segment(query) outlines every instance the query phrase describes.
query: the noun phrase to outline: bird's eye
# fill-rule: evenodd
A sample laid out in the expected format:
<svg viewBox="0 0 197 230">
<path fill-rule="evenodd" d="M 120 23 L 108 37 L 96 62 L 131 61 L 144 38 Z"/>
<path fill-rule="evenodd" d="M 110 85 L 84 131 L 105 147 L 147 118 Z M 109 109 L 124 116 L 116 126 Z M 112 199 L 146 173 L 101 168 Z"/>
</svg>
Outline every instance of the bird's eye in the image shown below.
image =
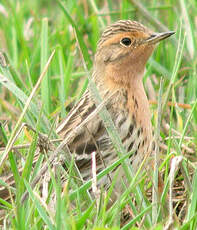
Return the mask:
<svg viewBox="0 0 197 230">
<path fill-rule="evenodd" d="M 150 38 L 152 38 L 156 37 L 156 34 L 152 34 L 151 33 Z"/>
<path fill-rule="evenodd" d="M 120 43 L 125 46 L 130 46 L 131 42 L 131 39 L 127 37 L 126 37 L 122 39 L 121 39 Z"/>
</svg>

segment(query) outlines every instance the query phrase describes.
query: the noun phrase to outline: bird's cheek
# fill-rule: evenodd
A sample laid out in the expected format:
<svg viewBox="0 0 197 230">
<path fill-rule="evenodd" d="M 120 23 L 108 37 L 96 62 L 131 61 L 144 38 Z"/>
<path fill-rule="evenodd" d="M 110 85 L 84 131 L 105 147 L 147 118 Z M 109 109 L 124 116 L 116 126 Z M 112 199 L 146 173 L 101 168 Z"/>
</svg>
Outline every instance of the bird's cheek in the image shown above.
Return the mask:
<svg viewBox="0 0 197 230">
<path fill-rule="evenodd" d="M 148 45 L 145 49 L 144 53 L 145 55 L 144 56 L 146 60 L 147 61 L 153 52 L 155 47 L 156 46 L 151 45 L 149 47 Z"/>
<path fill-rule="evenodd" d="M 106 53 L 105 51 L 101 57 L 101 60 L 105 62 L 103 63 L 106 63 L 110 61 L 111 59 L 111 57 L 113 54 L 112 50 L 107 50 Z"/>
<path fill-rule="evenodd" d="M 136 49 L 133 53 L 132 58 L 131 56 L 132 62 L 133 63 L 135 63 L 136 68 L 138 67 L 139 69 L 144 68 L 147 62 L 147 61 L 151 55 L 153 51 L 154 47 L 150 46 L 146 47 L 148 46 L 143 46 L 138 49 Z"/>
</svg>

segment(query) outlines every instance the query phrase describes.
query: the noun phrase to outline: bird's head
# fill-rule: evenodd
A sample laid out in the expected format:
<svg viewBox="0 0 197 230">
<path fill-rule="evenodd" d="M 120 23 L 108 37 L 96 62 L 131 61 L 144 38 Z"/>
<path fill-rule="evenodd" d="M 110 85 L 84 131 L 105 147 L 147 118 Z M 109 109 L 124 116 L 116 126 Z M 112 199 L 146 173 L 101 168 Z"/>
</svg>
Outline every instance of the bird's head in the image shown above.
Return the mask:
<svg viewBox="0 0 197 230">
<path fill-rule="evenodd" d="M 95 57 L 95 67 L 96 71 L 100 71 L 99 75 L 103 77 L 107 80 L 109 80 L 117 84 L 129 85 L 133 80 L 140 79 L 143 75 L 146 63 L 148 59 L 152 53 L 154 49 L 156 44 L 160 41 L 175 33 L 171 31 L 160 33 L 155 33 L 150 30 L 141 24 L 135 21 L 125 20 L 121 20 L 107 27 L 103 33 L 98 43 L 97 50 Z"/>
</svg>

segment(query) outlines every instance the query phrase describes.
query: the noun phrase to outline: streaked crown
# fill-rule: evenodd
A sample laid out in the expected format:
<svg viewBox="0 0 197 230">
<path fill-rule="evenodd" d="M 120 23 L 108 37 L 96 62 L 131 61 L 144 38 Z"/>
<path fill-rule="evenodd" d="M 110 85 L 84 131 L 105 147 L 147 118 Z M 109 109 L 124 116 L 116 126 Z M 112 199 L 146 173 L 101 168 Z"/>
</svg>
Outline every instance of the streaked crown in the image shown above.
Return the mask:
<svg viewBox="0 0 197 230">
<path fill-rule="evenodd" d="M 115 23 L 106 27 L 106 28 L 102 34 L 100 39 L 98 43 L 98 46 L 100 46 L 107 40 L 112 37 L 116 34 L 128 32 L 138 32 L 151 33 L 151 31 L 143 25 L 140 23 L 136 21 L 126 20 L 120 20 Z"/>
</svg>

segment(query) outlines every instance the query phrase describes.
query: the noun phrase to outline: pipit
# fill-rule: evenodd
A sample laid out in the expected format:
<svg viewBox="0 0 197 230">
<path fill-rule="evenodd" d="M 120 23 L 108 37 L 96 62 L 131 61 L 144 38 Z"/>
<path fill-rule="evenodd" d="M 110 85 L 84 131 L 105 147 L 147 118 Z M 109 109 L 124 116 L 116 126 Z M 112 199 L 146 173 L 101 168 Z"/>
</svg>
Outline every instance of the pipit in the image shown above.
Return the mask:
<svg viewBox="0 0 197 230">
<path fill-rule="evenodd" d="M 146 155 L 150 155 L 153 151 L 153 141 L 151 121 L 151 115 L 147 98 L 143 85 L 142 80 L 146 64 L 148 59 L 154 50 L 157 43 L 171 36 L 175 32 L 171 31 L 160 33 L 155 33 L 138 22 L 127 20 L 120 20 L 106 28 L 99 40 L 95 57 L 92 76 L 92 80 L 95 84 L 101 97 L 105 101 L 105 105 L 114 123 L 126 152 L 131 152 L 134 154 L 128 159 L 135 171 Z M 64 139 L 70 136 L 69 140 L 66 144 L 71 154 L 75 154 L 76 158 L 76 163 L 84 180 L 88 180 L 92 177 L 91 166 L 91 153 L 96 152 L 96 169 L 97 173 L 101 171 L 107 166 L 111 164 L 119 158 L 109 137 L 104 124 L 97 111 L 97 105 L 89 87 L 84 94 L 57 128 L 57 133 Z M 109 187 L 111 180 L 111 176 L 106 176 L 100 182 L 101 186 Z M 3 187 L 0 191 L 0 198 L 9 197 L 7 188 Z M 12 185 L 15 183 L 12 176 L 5 180 Z M 76 129 L 86 120 L 87 120 L 77 133 L 72 131 Z"/>
<path fill-rule="evenodd" d="M 98 43 L 94 61 L 92 80 L 95 84 L 102 99 L 107 100 L 105 104 L 107 109 L 110 114 L 116 128 L 118 132 L 124 147 L 127 152 L 132 151 L 133 153 L 129 160 L 135 170 L 143 159 L 145 155 L 150 155 L 153 150 L 152 144 L 153 140 L 151 121 L 151 115 L 148 100 L 144 88 L 142 80 L 145 70 L 145 66 L 149 58 L 154 50 L 157 43 L 171 36 L 175 32 L 171 31 L 160 33 L 155 33 L 138 22 L 129 20 L 120 20 L 106 28 L 101 37 Z M 109 137 L 103 122 L 97 113 L 78 132 L 74 134 L 67 144 L 71 153 L 75 153 L 76 157 L 76 163 L 82 175 L 84 180 L 91 179 L 91 153 L 95 151 L 97 153 L 96 158 L 96 162 L 97 172 L 99 172 L 117 159 L 117 154 Z M 57 129 L 57 133 L 64 139 L 89 116 L 95 111 L 96 107 L 95 99 L 88 88 L 82 97 L 66 117 L 60 124 Z M 108 184 L 109 180 L 103 183 Z"/>
</svg>

